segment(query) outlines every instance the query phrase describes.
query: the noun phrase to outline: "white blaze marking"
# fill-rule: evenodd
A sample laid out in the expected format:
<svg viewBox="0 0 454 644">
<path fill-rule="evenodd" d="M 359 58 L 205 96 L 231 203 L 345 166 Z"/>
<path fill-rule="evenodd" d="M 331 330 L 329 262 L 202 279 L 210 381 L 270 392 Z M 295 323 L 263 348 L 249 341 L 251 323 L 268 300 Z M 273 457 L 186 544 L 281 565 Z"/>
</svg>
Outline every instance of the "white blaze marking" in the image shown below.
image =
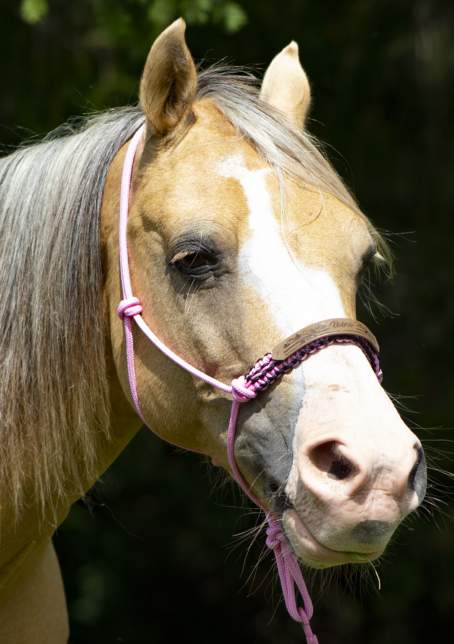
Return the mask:
<svg viewBox="0 0 454 644">
<path fill-rule="evenodd" d="M 235 178 L 241 185 L 245 193 L 250 211 L 249 222 L 251 237 L 242 247 L 239 257 L 239 266 L 242 273 L 269 306 L 276 321 L 285 337 L 312 323 L 330 318 L 346 317 L 338 289 L 329 275 L 322 271 L 311 269 L 300 263 L 298 268 L 289 253 L 283 240 L 280 226 L 273 212 L 271 201 L 266 185 L 265 174 L 271 171 L 265 168 L 251 171 L 245 167 L 241 156 L 237 155 L 226 159 L 220 164 L 219 171 L 222 176 Z"/>
</svg>

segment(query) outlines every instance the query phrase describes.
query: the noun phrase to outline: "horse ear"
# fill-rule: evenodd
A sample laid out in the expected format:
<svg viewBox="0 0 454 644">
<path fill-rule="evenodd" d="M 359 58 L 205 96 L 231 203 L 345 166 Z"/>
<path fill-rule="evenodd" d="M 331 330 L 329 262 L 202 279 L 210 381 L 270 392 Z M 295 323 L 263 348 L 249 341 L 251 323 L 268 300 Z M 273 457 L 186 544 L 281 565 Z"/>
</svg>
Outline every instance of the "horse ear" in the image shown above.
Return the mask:
<svg viewBox="0 0 454 644">
<path fill-rule="evenodd" d="M 298 51 L 298 45 L 293 41 L 274 58 L 267 70 L 264 77 L 260 94 L 261 99 L 283 112 L 296 129 L 303 129 L 305 120 L 310 104 L 311 99 L 309 82 L 299 60 Z"/>
<path fill-rule="evenodd" d="M 197 83 L 197 74 L 194 62 L 185 41 L 184 35 L 186 26 L 184 20 L 180 18 L 170 25 L 157 39 L 152 46 L 145 65 L 140 87 L 140 102 L 149 124 L 156 134 L 164 135 L 175 127 L 189 111 L 196 91 Z"/>
</svg>

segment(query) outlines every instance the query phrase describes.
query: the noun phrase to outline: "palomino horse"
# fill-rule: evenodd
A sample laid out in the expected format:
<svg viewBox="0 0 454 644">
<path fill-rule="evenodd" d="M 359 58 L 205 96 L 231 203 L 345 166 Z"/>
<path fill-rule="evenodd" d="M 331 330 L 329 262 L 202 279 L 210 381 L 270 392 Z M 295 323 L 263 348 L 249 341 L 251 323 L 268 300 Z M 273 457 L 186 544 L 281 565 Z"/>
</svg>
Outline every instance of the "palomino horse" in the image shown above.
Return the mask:
<svg viewBox="0 0 454 644">
<path fill-rule="evenodd" d="M 140 107 L 110 111 L 90 118 L 80 127 L 64 126 L 37 144 L 20 148 L 0 162 L 1 334 L 0 408 L 2 413 L 1 434 L 0 641 L 4 644 L 61 644 L 68 639 L 68 624 L 62 581 L 51 538 L 72 504 L 92 486 L 143 424 L 137 407 L 148 425 L 167 441 L 204 453 L 233 474 L 268 513 L 282 539 L 280 545 L 306 565 L 319 568 L 379 557 L 401 520 L 421 503 L 425 490 L 426 470 L 420 442 L 402 421 L 374 374 L 373 338 L 367 330 L 345 344 L 345 335 L 312 347 L 306 358 L 246 403 L 249 381 L 235 387 L 229 385 L 276 345 L 305 327 L 331 319 L 340 331 L 355 318 L 355 296 L 363 272 L 370 262 L 383 263 L 387 248 L 303 129 L 310 98 L 309 88 L 294 42 L 275 58 L 266 74 L 259 94 L 249 76 L 218 66 L 198 74 L 184 40 L 184 24 L 180 19 L 156 40 L 147 59 L 140 90 Z M 137 139 L 130 189 L 125 189 L 131 293 L 123 292 L 120 276 L 118 227 L 122 170 L 129 140 L 144 125 Z M 207 376 L 204 380 L 174 364 L 131 319 L 147 324 L 165 346 Z M 227 434 L 232 392 L 240 409 L 229 462 L 227 452 Z M 131 385 L 128 379 L 126 339 L 134 339 Z"/>
</svg>

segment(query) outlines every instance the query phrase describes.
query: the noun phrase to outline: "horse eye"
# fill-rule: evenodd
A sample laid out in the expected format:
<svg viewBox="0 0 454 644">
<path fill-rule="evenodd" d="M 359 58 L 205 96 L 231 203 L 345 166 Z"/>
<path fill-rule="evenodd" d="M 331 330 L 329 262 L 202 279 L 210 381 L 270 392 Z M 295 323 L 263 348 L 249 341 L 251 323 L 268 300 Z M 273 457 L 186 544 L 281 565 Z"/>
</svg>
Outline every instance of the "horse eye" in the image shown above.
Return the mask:
<svg viewBox="0 0 454 644">
<path fill-rule="evenodd" d="M 363 260 L 362 266 L 362 270 L 365 271 L 371 264 L 373 260 L 373 255 L 371 255 L 369 256 Z"/>
<path fill-rule="evenodd" d="M 361 270 L 363 272 L 367 270 L 372 263 L 375 257 L 378 255 L 376 247 L 372 247 L 363 257 L 362 261 Z"/>
<path fill-rule="evenodd" d="M 368 268 L 369 268 L 373 261 L 374 255 L 373 253 L 369 253 L 368 255 L 363 258 L 361 266 L 356 278 L 357 286 L 359 288 L 361 284 L 362 284 L 366 274 Z"/>
<path fill-rule="evenodd" d="M 185 255 L 179 262 L 186 268 L 198 268 L 202 266 L 210 265 L 210 261 L 208 257 L 204 254 L 200 252 L 195 252 Z"/>
<path fill-rule="evenodd" d="M 173 258 L 172 262 L 176 269 L 185 274 L 199 275 L 210 271 L 216 263 L 215 259 L 208 253 L 201 251 L 192 251 L 179 253 Z"/>
</svg>

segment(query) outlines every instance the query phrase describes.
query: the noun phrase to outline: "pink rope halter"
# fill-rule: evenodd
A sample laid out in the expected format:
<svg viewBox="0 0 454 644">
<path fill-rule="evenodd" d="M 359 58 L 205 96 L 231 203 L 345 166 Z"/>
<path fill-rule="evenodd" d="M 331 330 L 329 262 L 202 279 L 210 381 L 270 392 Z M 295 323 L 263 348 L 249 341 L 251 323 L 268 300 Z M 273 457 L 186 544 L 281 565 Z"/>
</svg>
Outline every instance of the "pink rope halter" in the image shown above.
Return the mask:
<svg viewBox="0 0 454 644">
<path fill-rule="evenodd" d="M 146 324 L 141 315 L 143 310 L 138 298 L 133 296 L 130 279 L 127 238 L 127 228 L 130 186 L 134 159 L 143 131 L 143 125 L 136 133 L 130 142 L 124 161 L 121 187 L 119 229 L 120 271 L 124 298 L 118 308 L 118 316 L 124 321 L 128 374 L 132 397 L 138 413 L 145 424 L 147 424 L 140 407 L 135 373 L 132 325 L 132 319 L 157 348 L 182 368 L 216 388 L 232 395 L 233 399 L 228 430 L 227 449 L 228 459 L 234 478 L 250 499 L 265 512 L 268 523 L 266 544 L 274 552 L 286 606 L 291 617 L 302 624 L 308 644 L 318 644 L 317 638 L 312 632 L 309 621 L 313 613 L 312 603 L 296 558 L 284 538 L 278 518 L 268 509 L 261 502 L 251 490 L 237 467 L 234 452 L 234 443 L 237 420 L 240 405 L 254 398 L 282 375 L 289 372 L 316 351 L 332 344 L 346 342 L 355 344 L 361 348 L 370 362 L 377 376 L 381 381 L 381 373 L 377 355 L 368 342 L 360 337 L 342 336 L 342 331 L 335 337 L 321 337 L 304 346 L 282 361 L 274 360 L 270 352 L 261 358 L 248 373 L 233 380 L 229 386 L 209 376 L 186 362 L 162 343 Z M 298 606 L 295 593 L 295 584 L 303 598 L 304 608 Z"/>
</svg>

